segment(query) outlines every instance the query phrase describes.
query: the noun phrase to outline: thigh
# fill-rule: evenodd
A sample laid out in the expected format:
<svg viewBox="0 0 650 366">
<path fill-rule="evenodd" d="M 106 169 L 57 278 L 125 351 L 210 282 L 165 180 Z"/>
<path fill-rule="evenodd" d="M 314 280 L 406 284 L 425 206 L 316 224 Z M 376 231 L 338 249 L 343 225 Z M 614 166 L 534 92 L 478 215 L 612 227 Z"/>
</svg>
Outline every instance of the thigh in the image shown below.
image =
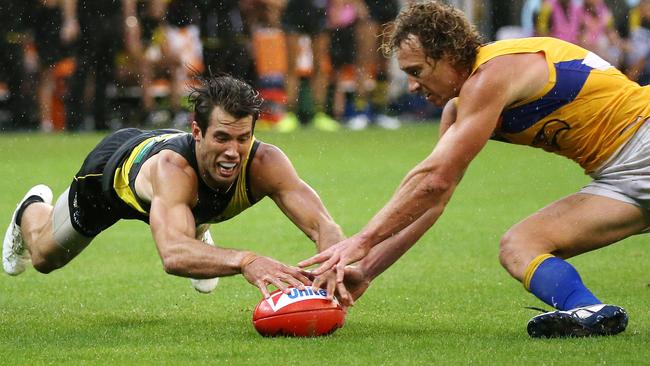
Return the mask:
<svg viewBox="0 0 650 366">
<path fill-rule="evenodd" d="M 629 236 L 643 232 L 650 224 L 650 218 L 645 210 L 635 205 L 603 196 L 581 193 L 576 193 L 550 204 L 512 227 L 507 234 L 520 252 L 528 252 L 529 260 L 540 254 L 551 253 L 563 258 L 567 258 L 612 244 Z"/>
</svg>

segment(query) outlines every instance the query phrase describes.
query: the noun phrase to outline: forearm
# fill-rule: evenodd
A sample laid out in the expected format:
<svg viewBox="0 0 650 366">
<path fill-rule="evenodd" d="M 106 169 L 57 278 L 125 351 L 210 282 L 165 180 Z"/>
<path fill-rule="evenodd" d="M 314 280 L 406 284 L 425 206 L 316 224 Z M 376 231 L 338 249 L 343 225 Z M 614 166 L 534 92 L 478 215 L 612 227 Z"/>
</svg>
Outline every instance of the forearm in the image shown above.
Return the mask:
<svg viewBox="0 0 650 366">
<path fill-rule="evenodd" d="M 425 168 L 420 164 L 409 173 L 387 205 L 379 211 L 358 235 L 369 247 L 373 247 L 383 241 L 398 233 L 416 221 L 426 212 L 431 209 L 437 210 L 441 213 L 450 198 L 456 183 L 442 178 L 430 170 Z"/>
<path fill-rule="evenodd" d="M 293 223 L 311 239 L 316 245 L 318 253 L 337 243 L 345 238 L 341 228 L 333 219 L 314 190 L 302 182 L 298 189 L 272 197 L 276 203 Z"/>
<path fill-rule="evenodd" d="M 188 238 L 186 242 L 178 242 L 177 244 L 171 245 L 165 251 L 160 253 L 163 263 L 166 272 L 177 276 L 196 278 L 195 279 L 221 277 L 235 275 L 241 273 L 242 263 L 252 252 L 224 248 L 220 248 L 205 244 L 201 241 Z"/>
<path fill-rule="evenodd" d="M 442 207 L 435 207 L 430 209 L 423 215 L 410 225 L 395 235 L 385 240 L 373 247 L 365 258 L 358 263 L 367 280 L 371 281 L 382 273 L 394 263 L 414 245 L 422 236 L 437 220 L 442 213 Z"/>
</svg>

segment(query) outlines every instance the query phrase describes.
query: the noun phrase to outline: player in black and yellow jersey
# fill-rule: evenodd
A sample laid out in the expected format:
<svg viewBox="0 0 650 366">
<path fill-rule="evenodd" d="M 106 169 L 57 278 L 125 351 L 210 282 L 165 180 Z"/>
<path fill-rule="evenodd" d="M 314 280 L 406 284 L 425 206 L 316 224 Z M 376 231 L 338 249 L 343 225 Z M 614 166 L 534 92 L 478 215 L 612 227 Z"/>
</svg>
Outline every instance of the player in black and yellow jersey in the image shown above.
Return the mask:
<svg viewBox="0 0 650 366">
<path fill-rule="evenodd" d="M 65 265 L 84 249 L 98 234 L 121 219 L 139 219 L 149 224 L 165 270 L 169 274 L 193 278 L 197 290 L 209 293 L 216 285 L 218 277 L 241 274 L 268 298 L 268 284 L 286 290 L 289 285 L 301 287 L 311 282 L 299 269 L 287 266 L 271 258 L 257 255 L 249 251 L 215 247 L 207 226 L 232 218 L 265 197 L 270 197 L 277 205 L 321 250 L 343 238 L 340 228 L 332 219 L 315 191 L 300 179 L 289 160 L 278 147 L 256 140 L 253 133 L 262 100 L 254 88 L 230 75 L 205 78 L 191 95 L 195 108 L 195 118 L 190 133 L 173 130 L 142 131 L 137 129 L 124 129 L 107 136 L 89 153 L 67 191 L 52 205 L 52 192 L 46 185 L 33 187 L 18 205 L 4 239 L 3 252 L 3 267 L 11 275 L 21 274 L 29 260 L 38 271 L 48 273 Z"/>
<path fill-rule="evenodd" d="M 356 276 L 371 280 L 398 259 L 440 216 L 469 164 L 490 139 L 537 147 L 566 157 L 578 163 L 594 180 L 576 193 L 551 204 L 513 226 L 501 239 L 500 260 L 505 269 L 539 299 L 559 310 L 535 316 L 528 324 L 528 333 L 534 337 L 579 336 L 615 334 L 625 330 L 628 321 L 626 312 L 619 306 L 604 304 L 587 289 L 576 270 L 566 259 L 611 244 L 629 236 L 644 232 L 650 225 L 650 122 L 650 87 L 641 87 L 598 56 L 575 45 L 553 38 L 525 38 L 481 44 L 479 36 L 460 11 L 435 1 L 419 1 L 407 6 L 396 19 L 385 50 L 396 53 L 399 66 L 408 76 L 410 91 L 422 93 L 431 103 L 444 107 L 440 125 L 440 139 L 430 155 L 409 172 L 388 204 L 356 235 L 299 264 L 305 266 L 322 262 L 313 274 L 320 274 L 334 267 L 339 281 L 347 276 L 345 265 L 363 259 L 355 269 Z M 354 297 L 359 297 L 366 286 L 352 288 Z M 386 238 L 392 238 L 392 243 L 380 243 Z"/>
</svg>

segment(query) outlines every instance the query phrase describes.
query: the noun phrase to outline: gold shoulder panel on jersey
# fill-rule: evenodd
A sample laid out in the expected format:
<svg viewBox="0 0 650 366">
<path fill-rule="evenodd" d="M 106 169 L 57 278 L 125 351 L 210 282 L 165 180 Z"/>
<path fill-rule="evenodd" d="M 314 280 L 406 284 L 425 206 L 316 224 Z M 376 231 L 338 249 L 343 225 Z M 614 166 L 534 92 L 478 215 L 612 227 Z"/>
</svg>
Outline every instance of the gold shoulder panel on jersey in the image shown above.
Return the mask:
<svg viewBox="0 0 650 366">
<path fill-rule="evenodd" d="M 156 143 L 166 140 L 172 137 L 180 135 L 185 133 L 170 133 L 149 138 L 144 140 L 133 149 L 123 164 L 116 169 L 113 182 L 113 187 L 118 197 L 128 205 L 143 214 L 148 215 L 148 212 L 143 208 L 142 208 L 129 184 L 129 174 L 134 164 L 140 164 L 142 159 Z"/>
</svg>

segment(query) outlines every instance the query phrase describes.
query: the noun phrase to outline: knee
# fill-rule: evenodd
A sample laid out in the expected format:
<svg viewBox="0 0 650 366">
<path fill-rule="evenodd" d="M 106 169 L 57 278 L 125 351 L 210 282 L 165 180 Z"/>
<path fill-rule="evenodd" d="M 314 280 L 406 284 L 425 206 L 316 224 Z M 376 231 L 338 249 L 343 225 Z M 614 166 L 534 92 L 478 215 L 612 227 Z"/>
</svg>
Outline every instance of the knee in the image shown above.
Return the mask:
<svg viewBox="0 0 650 366">
<path fill-rule="evenodd" d="M 541 236 L 537 233 L 533 233 L 515 226 L 507 231 L 502 237 L 500 241 L 499 259 L 502 266 L 515 278 L 519 280 L 523 280 L 528 266 L 536 257 L 542 254 L 552 253 L 555 254 L 552 243 Z"/>
<path fill-rule="evenodd" d="M 69 261 L 64 258 L 60 258 L 59 256 L 51 256 L 53 255 L 45 256 L 33 253 L 32 254 L 32 264 L 35 269 L 40 273 L 47 274 L 51 272 L 64 266 Z"/>
<path fill-rule="evenodd" d="M 519 235 L 516 230 L 511 228 L 501 237 L 499 249 L 499 260 L 501 264 L 510 274 L 516 278 L 519 278 L 518 273 L 523 271 L 520 269 L 527 264 L 522 262 L 522 256 L 526 242 L 526 240 Z"/>
<path fill-rule="evenodd" d="M 502 266 L 506 267 L 512 260 L 513 255 L 516 251 L 516 240 L 514 240 L 514 234 L 511 229 L 502 235 L 499 245 L 499 260 Z"/>
</svg>

